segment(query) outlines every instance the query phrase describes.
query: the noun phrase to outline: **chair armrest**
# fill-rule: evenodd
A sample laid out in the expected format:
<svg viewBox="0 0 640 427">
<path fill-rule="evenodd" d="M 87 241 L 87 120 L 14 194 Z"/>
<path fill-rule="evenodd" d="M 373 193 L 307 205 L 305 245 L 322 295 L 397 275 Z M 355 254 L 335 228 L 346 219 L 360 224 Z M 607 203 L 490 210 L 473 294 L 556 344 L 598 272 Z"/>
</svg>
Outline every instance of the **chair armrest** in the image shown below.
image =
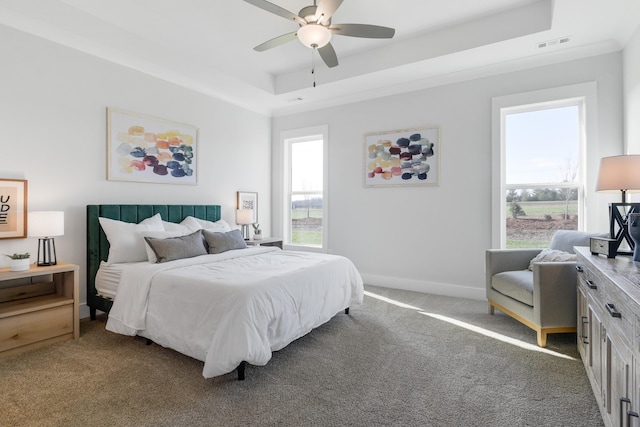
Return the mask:
<svg viewBox="0 0 640 427">
<path fill-rule="evenodd" d="M 486 290 L 488 298 L 492 291 L 491 284 L 493 276 L 498 273 L 506 271 L 514 271 L 527 269 L 531 260 L 540 253 L 542 249 L 488 249 L 486 252 L 485 264 L 486 286 Z"/>
<path fill-rule="evenodd" d="M 528 269 L 530 261 L 541 252 L 542 249 L 488 249 L 486 252 L 486 273 L 488 278 L 498 273 L 506 271 L 512 271 Z"/>
<path fill-rule="evenodd" d="M 540 326 L 546 327 L 575 325 L 576 321 L 577 296 L 576 292 L 577 280 L 575 261 L 566 261 L 564 262 L 550 262 L 534 263 L 533 269 L 534 285 L 533 295 L 534 301 L 534 316 L 539 322 Z"/>
</svg>

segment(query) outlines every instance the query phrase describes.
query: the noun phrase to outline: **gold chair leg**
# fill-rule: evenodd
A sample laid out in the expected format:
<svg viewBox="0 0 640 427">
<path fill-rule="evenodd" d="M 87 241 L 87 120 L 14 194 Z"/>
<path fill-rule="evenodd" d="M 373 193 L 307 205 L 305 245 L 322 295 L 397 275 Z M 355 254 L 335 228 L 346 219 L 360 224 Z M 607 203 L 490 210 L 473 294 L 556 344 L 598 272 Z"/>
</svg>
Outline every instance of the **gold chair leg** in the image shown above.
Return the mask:
<svg viewBox="0 0 640 427">
<path fill-rule="evenodd" d="M 494 315 L 495 311 L 495 310 L 494 306 L 489 303 L 488 304 L 488 314 L 490 315 Z"/>
<path fill-rule="evenodd" d="M 537 343 L 539 347 L 544 348 L 546 347 L 547 343 L 547 334 L 546 332 L 542 330 L 538 330 L 537 333 Z"/>
</svg>

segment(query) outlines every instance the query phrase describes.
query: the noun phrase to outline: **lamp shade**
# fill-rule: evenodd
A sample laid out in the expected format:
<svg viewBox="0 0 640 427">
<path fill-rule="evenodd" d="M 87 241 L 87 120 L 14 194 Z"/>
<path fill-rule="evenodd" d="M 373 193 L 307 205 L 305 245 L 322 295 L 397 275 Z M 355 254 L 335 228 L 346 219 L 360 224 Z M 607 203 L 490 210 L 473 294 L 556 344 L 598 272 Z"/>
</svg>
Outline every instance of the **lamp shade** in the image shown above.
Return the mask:
<svg viewBox="0 0 640 427">
<path fill-rule="evenodd" d="M 331 31 L 326 27 L 319 24 L 308 24 L 298 28 L 297 35 L 298 39 L 306 46 L 310 48 L 321 48 L 328 44 L 332 35 Z"/>
<path fill-rule="evenodd" d="M 239 209 L 237 210 L 236 219 L 236 223 L 239 224 L 249 224 L 253 223 L 253 210 L 249 209 Z"/>
<path fill-rule="evenodd" d="M 620 155 L 618 156 L 605 157 L 601 159 L 596 191 L 613 191 L 640 190 L 640 155 Z"/>
<path fill-rule="evenodd" d="M 28 212 L 28 236 L 37 237 L 52 237 L 64 235 L 64 211 L 41 211 L 39 212 Z"/>
</svg>

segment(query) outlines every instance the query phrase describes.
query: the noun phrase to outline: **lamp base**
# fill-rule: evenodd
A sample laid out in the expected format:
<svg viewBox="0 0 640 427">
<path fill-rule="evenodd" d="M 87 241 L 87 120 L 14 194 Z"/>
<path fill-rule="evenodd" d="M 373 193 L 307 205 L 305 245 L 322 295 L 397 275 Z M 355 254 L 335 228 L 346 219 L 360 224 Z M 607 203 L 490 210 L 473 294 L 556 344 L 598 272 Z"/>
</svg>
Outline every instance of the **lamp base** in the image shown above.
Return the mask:
<svg viewBox="0 0 640 427">
<path fill-rule="evenodd" d="M 247 224 L 242 224 L 241 227 L 242 235 L 244 240 L 250 240 L 249 227 L 249 225 Z"/>
<path fill-rule="evenodd" d="M 37 266 L 52 266 L 57 264 L 55 242 L 53 238 L 46 237 L 38 239 L 38 247 Z"/>
<path fill-rule="evenodd" d="M 609 207 L 610 225 L 610 238 L 616 240 L 613 244 L 618 255 L 632 255 L 634 250 L 635 244 L 629 233 L 628 222 L 630 214 L 635 213 L 640 213 L 640 203 L 611 203 Z M 620 250 L 620 246 L 625 242 L 631 250 Z"/>
</svg>

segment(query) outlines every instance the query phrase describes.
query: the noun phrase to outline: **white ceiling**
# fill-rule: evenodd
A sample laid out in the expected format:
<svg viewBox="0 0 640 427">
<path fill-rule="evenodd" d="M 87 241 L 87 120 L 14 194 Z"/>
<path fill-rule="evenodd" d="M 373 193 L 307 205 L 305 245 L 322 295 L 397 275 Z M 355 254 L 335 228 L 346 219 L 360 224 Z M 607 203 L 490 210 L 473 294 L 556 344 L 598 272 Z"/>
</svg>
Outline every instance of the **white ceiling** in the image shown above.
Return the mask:
<svg viewBox="0 0 640 427">
<path fill-rule="evenodd" d="M 621 50 L 640 23 L 640 0 L 345 0 L 333 16 L 332 23 L 357 23 L 387 26 L 397 29 L 393 40 L 379 40 L 334 36 L 331 42 L 337 53 L 340 65 L 329 70 L 316 55 L 315 89 L 311 73 L 312 51 L 296 40 L 262 53 L 254 51 L 253 47 L 276 36 L 296 30 L 297 24 L 253 6 L 242 0 L 0 0 L 0 23 L 138 70 L 267 115 L 280 115 L 413 90 L 496 73 Z M 278 5 L 296 14 L 303 7 L 312 4 L 312 0 L 272 0 Z M 570 41 L 538 47 L 541 42 L 558 40 L 568 37 Z"/>
</svg>

